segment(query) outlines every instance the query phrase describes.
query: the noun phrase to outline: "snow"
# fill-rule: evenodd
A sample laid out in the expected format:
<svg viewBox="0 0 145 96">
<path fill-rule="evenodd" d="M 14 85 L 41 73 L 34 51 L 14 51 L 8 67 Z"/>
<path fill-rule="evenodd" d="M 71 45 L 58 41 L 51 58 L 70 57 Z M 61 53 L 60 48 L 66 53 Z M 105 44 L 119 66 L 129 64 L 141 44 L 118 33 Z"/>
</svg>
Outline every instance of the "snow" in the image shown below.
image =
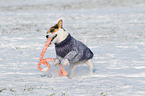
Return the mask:
<svg viewBox="0 0 145 96">
<path fill-rule="evenodd" d="M 145 52 L 145 32 L 144 34 L 145 26 L 145 0 L 134 0 L 134 2 L 131 0 L 124 0 L 126 1 L 118 0 L 114 1 L 110 0 L 110 3 L 106 0 L 67 0 L 66 2 L 63 0 L 58 1 L 56 0 L 53 2 L 46 0 L 36 0 L 36 3 L 32 0 L 1 0 L 0 7 L 0 67 L 0 96 L 60 96 L 144 96 L 145 94 Z M 91 76 L 89 76 L 89 70 L 87 65 L 79 65 L 75 71 L 75 75 L 71 80 L 66 77 L 61 77 L 58 75 L 59 71 L 59 66 L 54 67 L 52 62 L 51 65 L 50 71 L 46 73 L 41 72 L 37 69 L 37 65 L 39 61 L 39 57 L 42 50 L 46 41 L 45 35 L 48 29 L 60 19 L 64 19 L 64 26 L 65 30 L 69 32 L 77 39 L 81 41 L 86 43 L 89 48 L 94 52 L 94 56 L 93 60 L 94 64 L 94 74 Z M 54 45 L 51 45 L 47 50 L 44 58 L 55 58 L 55 54 Z M 69 65 L 64 68 L 69 72 Z"/>
</svg>

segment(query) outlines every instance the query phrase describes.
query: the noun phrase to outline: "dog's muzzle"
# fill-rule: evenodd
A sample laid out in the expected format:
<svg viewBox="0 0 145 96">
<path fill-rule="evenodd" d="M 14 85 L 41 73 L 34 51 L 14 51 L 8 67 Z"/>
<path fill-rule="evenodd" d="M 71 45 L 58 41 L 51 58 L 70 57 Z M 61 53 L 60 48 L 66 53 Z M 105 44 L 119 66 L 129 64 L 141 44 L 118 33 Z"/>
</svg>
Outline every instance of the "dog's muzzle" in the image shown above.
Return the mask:
<svg viewBox="0 0 145 96">
<path fill-rule="evenodd" d="M 47 40 L 49 37 L 49 35 L 46 35 Z"/>
<path fill-rule="evenodd" d="M 51 41 L 52 41 L 57 37 L 57 33 L 54 37 L 53 36 Z M 49 37 L 49 35 L 46 35 L 47 40 Z"/>
</svg>

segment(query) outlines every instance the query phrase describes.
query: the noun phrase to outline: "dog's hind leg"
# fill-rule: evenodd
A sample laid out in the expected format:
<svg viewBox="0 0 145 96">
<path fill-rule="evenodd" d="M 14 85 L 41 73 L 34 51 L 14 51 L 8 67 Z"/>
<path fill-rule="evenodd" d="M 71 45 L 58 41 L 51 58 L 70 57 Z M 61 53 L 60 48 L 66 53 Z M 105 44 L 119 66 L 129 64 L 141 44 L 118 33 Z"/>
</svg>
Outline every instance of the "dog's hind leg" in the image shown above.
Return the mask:
<svg viewBox="0 0 145 96">
<path fill-rule="evenodd" d="M 86 62 L 90 70 L 90 75 L 93 75 L 93 66 L 92 59 L 91 59 L 87 61 Z"/>
</svg>

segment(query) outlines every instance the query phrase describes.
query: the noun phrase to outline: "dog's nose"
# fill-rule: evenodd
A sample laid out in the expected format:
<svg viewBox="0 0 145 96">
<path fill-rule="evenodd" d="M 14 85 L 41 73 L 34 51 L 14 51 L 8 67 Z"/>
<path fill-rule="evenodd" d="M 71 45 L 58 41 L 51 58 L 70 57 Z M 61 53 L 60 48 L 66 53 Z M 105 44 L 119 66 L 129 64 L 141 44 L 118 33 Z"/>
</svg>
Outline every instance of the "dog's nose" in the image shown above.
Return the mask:
<svg viewBox="0 0 145 96">
<path fill-rule="evenodd" d="M 49 35 L 46 35 L 47 40 L 49 37 Z"/>
</svg>

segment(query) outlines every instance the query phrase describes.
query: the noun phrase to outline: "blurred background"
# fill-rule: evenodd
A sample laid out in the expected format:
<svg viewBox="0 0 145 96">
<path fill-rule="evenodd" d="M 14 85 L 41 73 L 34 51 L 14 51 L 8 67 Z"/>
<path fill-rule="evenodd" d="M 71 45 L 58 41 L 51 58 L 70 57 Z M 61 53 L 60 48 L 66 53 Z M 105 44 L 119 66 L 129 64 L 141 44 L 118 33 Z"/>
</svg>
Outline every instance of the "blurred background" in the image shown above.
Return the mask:
<svg viewBox="0 0 145 96">
<path fill-rule="evenodd" d="M 11 34 L 37 34 L 45 34 L 46 31 L 60 19 L 64 19 L 64 28 L 69 32 L 75 35 L 76 33 L 79 34 L 83 34 L 83 37 L 81 35 L 77 35 L 78 37 L 81 36 L 81 38 L 87 38 L 86 36 L 90 35 L 92 39 L 93 38 L 96 38 L 94 43 L 99 42 L 104 42 L 125 41 L 141 41 L 145 37 L 144 33 L 145 27 L 144 28 L 145 16 L 144 17 L 145 10 L 144 12 L 145 1 L 143 0 L 88 0 L 52 0 L 54 1 L 48 0 L 1 0 L 0 5 L 0 35 L 3 36 Z"/>
</svg>

